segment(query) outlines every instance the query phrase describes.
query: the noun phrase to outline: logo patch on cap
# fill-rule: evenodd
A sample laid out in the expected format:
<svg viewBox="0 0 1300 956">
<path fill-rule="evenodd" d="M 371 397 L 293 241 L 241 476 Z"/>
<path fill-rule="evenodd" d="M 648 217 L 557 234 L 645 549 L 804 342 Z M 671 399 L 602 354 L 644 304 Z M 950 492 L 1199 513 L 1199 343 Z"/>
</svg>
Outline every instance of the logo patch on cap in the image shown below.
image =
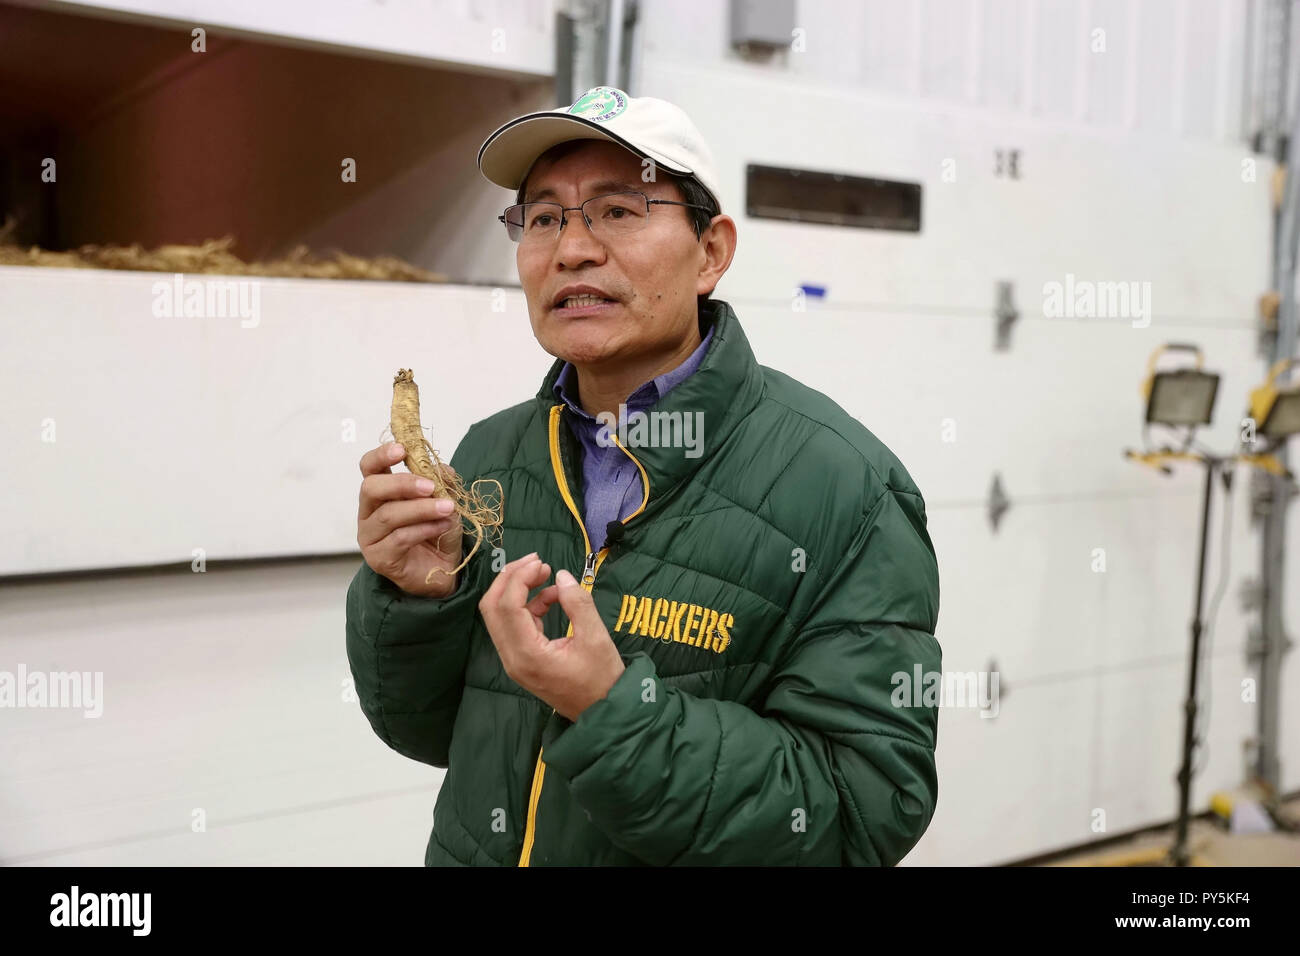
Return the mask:
<svg viewBox="0 0 1300 956">
<path fill-rule="evenodd" d="M 578 98 L 567 112 L 595 122 L 604 122 L 617 116 L 625 110 L 628 104 L 628 95 L 617 88 L 605 87 L 597 87 L 588 91 Z"/>
</svg>

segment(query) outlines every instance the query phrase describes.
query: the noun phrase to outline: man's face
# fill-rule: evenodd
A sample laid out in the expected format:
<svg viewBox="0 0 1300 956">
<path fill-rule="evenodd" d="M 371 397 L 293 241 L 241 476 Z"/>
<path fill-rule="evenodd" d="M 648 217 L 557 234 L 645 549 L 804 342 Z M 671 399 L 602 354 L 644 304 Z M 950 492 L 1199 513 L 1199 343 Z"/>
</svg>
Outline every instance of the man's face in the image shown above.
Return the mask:
<svg viewBox="0 0 1300 956">
<path fill-rule="evenodd" d="M 717 277 L 700 274 L 707 257 L 690 221 L 688 206 L 652 205 L 646 227 L 627 239 L 605 245 L 594 237 L 576 209 L 566 213 L 567 222 L 555 242 L 535 247 L 520 242 L 517 251 L 517 266 L 535 337 L 548 353 L 579 365 L 613 368 L 649 361 L 678 352 L 697 321 L 697 294 L 711 292 Z M 527 176 L 524 201 L 550 200 L 574 208 L 590 197 L 628 189 L 639 190 L 652 199 L 683 200 L 668 174 L 661 174 L 655 182 L 643 182 L 641 160 L 627 149 L 611 142 L 587 141 L 557 158 L 541 157 Z M 565 287 L 578 284 L 593 286 L 614 304 L 593 310 L 561 309 L 555 301 Z"/>
</svg>

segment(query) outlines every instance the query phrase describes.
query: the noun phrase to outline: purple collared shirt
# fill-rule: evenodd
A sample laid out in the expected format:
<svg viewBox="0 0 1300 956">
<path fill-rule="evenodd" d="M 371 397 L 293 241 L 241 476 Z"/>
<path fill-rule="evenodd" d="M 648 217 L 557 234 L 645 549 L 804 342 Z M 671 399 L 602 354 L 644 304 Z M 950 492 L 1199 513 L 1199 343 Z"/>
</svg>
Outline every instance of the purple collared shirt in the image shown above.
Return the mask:
<svg viewBox="0 0 1300 956">
<path fill-rule="evenodd" d="M 626 453 L 611 442 L 606 447 L 597 440 L 605 426 L 584 411 L 571 395 L 576 375 L 571 363 L 566 362 L 554 386 L 554 394 L 575 413 L 569 419 L 572 430 L 584 450 L 582 474 L 585 512 L 584 521 L 593 550 L 599 549 L 605 541 L 608 522 L 624 520 L 641 505 L 645 493 L 639 471 Z M 708 349 L 713 332 L 712 325 L 695 351 L 679 366 L 641 385 L 625 400 L 626 413 L 620 413 L 620 424 L 626 422 L 627 413 L 647 410 L 698 369 Z"/>
</svg>

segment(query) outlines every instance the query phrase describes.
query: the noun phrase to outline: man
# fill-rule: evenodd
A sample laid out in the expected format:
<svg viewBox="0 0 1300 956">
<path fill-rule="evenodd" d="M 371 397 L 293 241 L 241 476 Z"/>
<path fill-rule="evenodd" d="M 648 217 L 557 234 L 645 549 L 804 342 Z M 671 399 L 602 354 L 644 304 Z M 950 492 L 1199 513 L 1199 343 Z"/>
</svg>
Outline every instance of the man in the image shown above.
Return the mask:
<svg viewBox="0 0 1300 956">
<path fill-rule="evenodd" d="M 389 471 L 404 449 L 391 443 L 364 455 L 357 536 L 365 559 L 347 594 L 347 651 L 363 710 L 380 739 L 406 756 L 446 769 L 424 860 L 429 865 L 895 864 L 915 845 L 935 812 L 937 708 L 894 705 L 896 685 L 939 669 L 937 568 L 921 495 L 901 464 L 869 431 L 825 396 L 756 361 L 732 307 L 708 298 L 735 254 L 736 225 L 720 211 L 718 182 L 708 148 L 687 116 L 672 104 L 601 87 L 584 94 L 573 106 L 519 117 L 492 133 L 479 152 L 484 176 L 519 193 L 504 215 L 535 337 L 556 359 L 536 396 L 472 426 L 449 464 L 462 479 L 495 478 L 503 488 L 505 562 L 484 543 L 454 576 L 475 538 L 414 476 Z"/>
</svg>

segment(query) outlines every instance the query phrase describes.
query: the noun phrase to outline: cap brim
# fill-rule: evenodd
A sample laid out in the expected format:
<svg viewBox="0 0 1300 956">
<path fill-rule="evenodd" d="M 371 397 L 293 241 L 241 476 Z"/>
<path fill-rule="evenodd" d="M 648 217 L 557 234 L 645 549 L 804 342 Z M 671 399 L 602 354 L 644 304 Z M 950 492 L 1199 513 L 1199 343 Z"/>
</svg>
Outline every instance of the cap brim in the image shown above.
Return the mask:
<svg viewBox="0 0 1300 956">
<path fill-rule="evenodd" d="M 689 176 L 693 171 L 648 150 L 636 146 L 597 123 L 575 116 L 546 111 L 522 116 L 501 127 L 486 140 L 478 153 L 478 165 L 484 176 L 493 183 L 511 189 L 517 189 L 539 156 L 551 147 L 567 141 L 585 139 L 610 141 L 622 146 L 638 156 L 647 156 L 671 171 Z"/>
</svg>

